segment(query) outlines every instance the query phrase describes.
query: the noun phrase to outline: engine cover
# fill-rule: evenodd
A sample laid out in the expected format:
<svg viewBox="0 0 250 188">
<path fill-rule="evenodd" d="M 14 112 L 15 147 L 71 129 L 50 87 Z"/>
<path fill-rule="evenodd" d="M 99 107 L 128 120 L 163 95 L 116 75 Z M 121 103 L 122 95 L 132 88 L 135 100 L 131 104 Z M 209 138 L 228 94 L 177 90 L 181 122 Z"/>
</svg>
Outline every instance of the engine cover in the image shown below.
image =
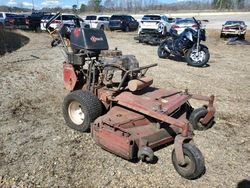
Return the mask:
<svg viewBox="0 0 250 188">
<path fill-rule="evenodd" d="M 98 29 L 79 28 L 76 28 L 72 30 L 70 38 L 71 46 L 73 50 L 80 50 L 82 49 L 96 51 L 104 50 L 108 50 L 108 44 L 105 33 L 102 30 Z"/>
</svg>

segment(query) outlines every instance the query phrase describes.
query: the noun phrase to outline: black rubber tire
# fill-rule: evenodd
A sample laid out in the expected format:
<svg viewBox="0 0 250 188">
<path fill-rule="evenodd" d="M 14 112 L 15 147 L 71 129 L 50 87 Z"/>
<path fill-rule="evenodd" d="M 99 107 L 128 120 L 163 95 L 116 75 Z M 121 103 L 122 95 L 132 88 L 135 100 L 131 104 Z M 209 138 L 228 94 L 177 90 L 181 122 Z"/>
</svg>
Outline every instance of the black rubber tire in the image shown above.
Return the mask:
<svg viewBox="0 0 250 188">
<path fill-rule="evenodd" d="M 3 30 L 4 28 L 4 26 L 1 22 L 0 24 L 0 30 Z"/>
<path fill-rule="evenodd" d="M 208 129 L 212 127 L 214 123 L 213 117 L 206 125 L 205 125 L 200 122 L 200 119 L 205 117 L 208 112 L 208 110 L 204 107 L 200 107 L 202 108 L 198 108 L 194 110 L 193 111 L 190 116 L 189 119 L 189 121 L 192 125 L 194 130 L 203 131 Z"/>
<path fill-rule="evenodd" d="M 172 162 L 175 169 L 181 176 L 187 179 L 191 180 L 196 179 L 200 177 L 204 174 L 205 168 L 205 164 L 203 156 L 199 149 L 194 145 L 188 143 L 184 143 L 183 146 L 183 151 L 186 163 L 186 165 L 182 166 L 179 165 L 176 158 L 175 150 L 173 150 L 172 155 Z"/>
<path fill-rule="evenodd" d="M 158 48 L 157 50 L 157 54 L 159 58 L 164 58 L 165 59 L 169 57 L 170 55 L 170 53 L 164 49 L 163 44 L 162 43 Z"/>
<path fill-rule="evenodd" d="M 224 38 L 224 34 L 222 32 L 220 35 L 220 38 Z"/>
<path fill-rule="evenodd" d="M 200 47 L 199 51 L 201 51 L 205 52 L 205 57 L 203 61 L 195 62 L 190 58 L 190 56 L 193 50 L 193 48 L 190 48 L 186 54 L 185 53 L 185 58 L 189 66 L 190 65 L 196 67 L 204 67 L 202 66 L 206 65 L 210 58 L 210 54 L 207 47 L 203 45 L 200 45 Z"/>
<path fill-rule="evenodd" d="M 129 26 L 127 26 L 124 28 L 124 32 L 129 32 L 130 30 Z"/>
<path fill-rule="evenodd" d="M 64 98 L 63 105 L 63 116 L 65 120 L 67 125 L 71 128 L 78 131 L 85 132 L 90 130 L 90 124 L 98 117 L 102 115 L 102 105 L 101 103 L 95 95 L 88 91 L 77 90 L 70 93 Z M 79 102 L 81 106 L 80 107 L 85 116 L 84 119 L 83 123 L 79 124 L 74 123 L 71 119 L 69 113 L 69 109 L 68 111 L 70 104 L 75 101 Z"/>
<path fill-rule="evenodd" d="M 100 28 L 102 30 L 104 30 L 104 25 L 101 25 Z"/>
<path fill-rule="evenodd" d="M 148 162 L 152 162 L 154 158 L 154 153 L 152 149 L 149 147 L 145 146 L 141 148 L 140 148 L 138 152 L 138 158 L 142 160 L 144 163 L 144 161 Z"/>
<path fill-rule="evenodd" d="M 245 34 L 241 34 L 240 37 L 240 39 L 245 40 Z"/>
<path fill-rule="evenodd" d="M 54 39 L 51 43 L 51 47 L 55 47 L 61 43 L 61 40 L 59 39 Z"/>
</svg>

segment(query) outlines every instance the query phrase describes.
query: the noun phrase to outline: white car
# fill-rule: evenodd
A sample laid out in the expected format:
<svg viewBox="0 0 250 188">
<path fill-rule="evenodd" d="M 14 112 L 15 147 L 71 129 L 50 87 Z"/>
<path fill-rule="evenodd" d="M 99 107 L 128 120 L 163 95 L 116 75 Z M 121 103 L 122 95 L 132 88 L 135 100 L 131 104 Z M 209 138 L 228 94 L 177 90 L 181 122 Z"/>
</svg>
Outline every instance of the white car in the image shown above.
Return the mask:
<svg viewBox="0 0 250 188">
<path fill-rule="evenodd" d="M 220 38 L 226 37 L 228 35 L 233 35 L 241 37 L 243 39 L 245 39 L 246 29 L 247 31 L 247 26 L 244 21 L 226 21 L 225 24 L 222 25 L 222 28 Z"/>
<path fill-rule="evenodd" d="M 198 26 L 197 24 L 193 18 L 184 18 L 186 19 L 182 19 L 178 20 L 173 24 L 171 29 L 176 30 L 178 35 L 179 35 L 187 28 L 191 28 L 195 30 L 197 30 Z"/>
<path fill-rule="evenodd" d="M 82 19 L 73 14 L 70 14 L 62 13 L 62 15 L 57 17 L 50 25 L 51 28 L 55 29 L 59 28 L 62 24 L 66 24 L 68 25 L 75 26 L 75 20 L 78 18 L 80 18 L 81 21 L 80 23 L 82 28 L 89 28 L 89 24 L 86 24 L 83 19 Z"/>
<path fill-rule="evenodd" d="M 165 34 L 170 31 L 171 25 L 168 21 L 168 20 L 167 16 L 163 15 L 157 15 L 151 14 L 153 15 L 144 15 L 140 22 L 139 23 L 139 27 L 138 34 L 154 32 L 159 32 L 164 35 Z"/>
<path fill-rule="evenodd" d="M 85 22 L 86 24 L 87 22 L 90 26 L 90 28 L 94 28 L 101 29 L 103 30 L 108 28 L 109 22 L 110 17 L 109 16 L 101 15 L 88 15 L 87 17 L 86 15 Z"/>
<path fill-rule="evenodd" d="M 42 31 L 46 31 L 46 28 L 45 27 L 47 23 L 50 19 L 51 18 L 56 14 L 51 13 L 53 14 L 43 16 L 40 23 L 40 27 Z"/>
</svg>

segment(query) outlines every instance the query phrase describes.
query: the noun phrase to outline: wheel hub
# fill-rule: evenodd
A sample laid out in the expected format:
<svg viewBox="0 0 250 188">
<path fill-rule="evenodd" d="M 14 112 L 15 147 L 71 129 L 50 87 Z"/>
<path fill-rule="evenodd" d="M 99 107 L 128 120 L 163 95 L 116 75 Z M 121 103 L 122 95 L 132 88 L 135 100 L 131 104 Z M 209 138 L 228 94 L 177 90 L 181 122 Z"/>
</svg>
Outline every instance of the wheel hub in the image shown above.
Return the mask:
<svg viewBox="0 0 250 188">
<path fill-rule="evenodd" d="M 194 50 L 194 52 L 193 50 L 190 56 L 190 57 L 192 60 L 193 61 L 197 63 L 204 61 L 205 57 L 205 53 L 206 52 L 202 51 L 197 52 L 197 50 Z"/>
<path fill-rule="evenodd" d="M 84 112 L 82 111 L 81 104 L 77 101 L 72 101 L 69 106 L 68 109 L 68 113 L 70 118 L 74 124 L 80 125 L 84 122 L 85 116 Z"/>
</svg>

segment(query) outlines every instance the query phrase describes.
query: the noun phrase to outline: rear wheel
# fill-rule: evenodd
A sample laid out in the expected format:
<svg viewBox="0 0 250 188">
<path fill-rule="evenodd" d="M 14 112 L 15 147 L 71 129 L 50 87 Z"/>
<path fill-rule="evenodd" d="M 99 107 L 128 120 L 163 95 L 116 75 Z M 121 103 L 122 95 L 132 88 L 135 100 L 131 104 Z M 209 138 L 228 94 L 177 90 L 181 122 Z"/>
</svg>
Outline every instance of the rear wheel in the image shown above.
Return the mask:
<svg viewBox="0 0 250 188">
<path fill-rule="evenodd" d="M 161 44 L 158 48 L 157 53 L 159 58 L 168 58 L 170 55 L 170 53 L 164 49 L 164 44 Z"/>
<path fill-rule="evenodd" d="M 124 30 L 125 32 L 129 32 L 130 31 L 129 26 L 126 26 Z"/>
<path fill-rule="evenodd" d="M 189 65 L 196 67 L 202 67 L 207 64 L 208 60 L 209 62 L 210 54 L 207 47 L 203 45 L 200 45 L 198 52 L 197 53 L 197 48 L 195 47 L 189 49 L 185 55 L 186 60 Z"/>
<path fill-rule="evenodd" d="M 172 155 L 172 162 L 176 171 L 183 177 L 190 180 L 195 179 L 196 179 L 202 176 L 205 170 L 205 165 L 203 156 L 199 149 L 194 145 L 188 143 L 184 143 L 186 144 L 183 144 L 183 151 L 185 163 L 186 164 L 182 165 L 178 164 L 175 150 L 173 150 Z"/>
<path fill-rule="evenodd" d="M 104 25 L 101 25 L 100 28 L 102 30 L 104 30 Z"/>
<path fill-rule="evenodd" d="M 86 91 L 78 90 L 72 92 L 65 97 L 63 104 L 63 115 L 67 125 L 71 128 L 79 131 L 84 132 L 88 131 L 90 128 L 90 124 L 98 117 L 102 114 L 102 107 L 101 103 L 96 96 L 92 94 L 93 93 Z"/>
</svg>

